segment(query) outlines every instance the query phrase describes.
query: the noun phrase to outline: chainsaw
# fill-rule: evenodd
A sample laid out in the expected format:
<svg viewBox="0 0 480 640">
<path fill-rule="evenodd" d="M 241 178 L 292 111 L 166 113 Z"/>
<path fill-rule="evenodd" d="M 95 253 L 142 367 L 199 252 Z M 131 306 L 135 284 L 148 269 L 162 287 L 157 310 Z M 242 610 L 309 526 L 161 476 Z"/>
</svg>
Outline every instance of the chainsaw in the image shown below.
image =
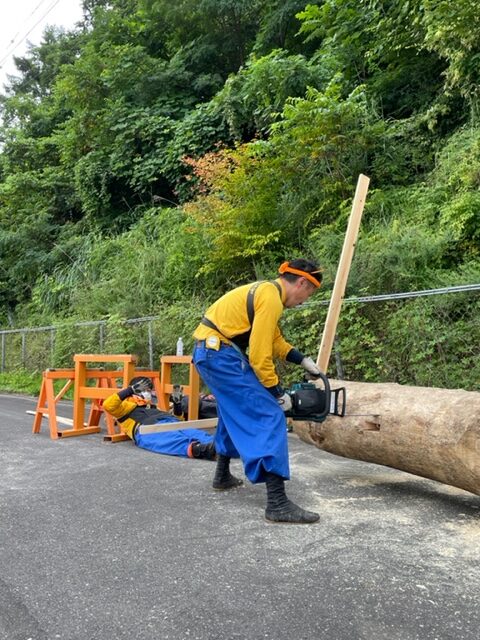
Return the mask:
<svg viewBox="0 0 480 640">
<path fill-rule="evenodd" d="M 342 417 L 345 415 L 346 400 L 346 390 L 344 386 L 337 389 L 331 389 L 328 378 L 322 373 L 315 378 L 321 381 L 323 388 L 319 387 L 312 382 L 305 382 L 293 384 L 290 388 L 286 390 L 290 397 L 292 402 L 292 408 L 284 414 L 294 420 L 306 420 L 316 422 L 323 422 L 328 415 L 336 415 Z"/>
</svg>

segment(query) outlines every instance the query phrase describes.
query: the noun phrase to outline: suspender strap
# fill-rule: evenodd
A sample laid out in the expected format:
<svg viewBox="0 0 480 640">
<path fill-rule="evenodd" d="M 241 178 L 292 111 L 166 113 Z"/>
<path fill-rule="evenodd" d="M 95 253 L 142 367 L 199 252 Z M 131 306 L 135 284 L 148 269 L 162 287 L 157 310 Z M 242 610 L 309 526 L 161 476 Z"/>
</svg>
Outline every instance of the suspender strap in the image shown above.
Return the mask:
<svg viewBox="0 0 480 640">
<path fill-rule="evenodd" d="M 200 323 L 216 331 L 228 340 L 215 324 L 205 316 L 201 319 Z"/>
<path fill-rule="evenodd" d="M 259 285 L 267 281 L 259 281 L 254 283 L 253 283 L 248 292 L 246 302 L 248 321 L 249 319 L 250 328 L 248 332 L 248 339 L 252 327 L 255 314 L 254 301 L 255 293 Z M 236 336 L 229 338 L 223 334 L 215 324 L 208 318 L 205 315 L 200 322 L 204 325 L 216 331 L 226 339 L 226 340 L 235 342 Z M 273 281 L 269 281 L 276 287 L 281 298 L 282 290 L 280 283 Z M 246 335 L 243 333 L 242 337 Z"/>
<path fill-rule="evenodd" d="M 242 355 L 245 356 L 246 345 L 243 349 L 243 343 L 240 345 L 235 343 L 236 337 L 231 338 L 227 338 L 218 328 L 214 323 L 205 316 L 201 319 L 200 323 L 214 330 L 231 343 L 231 346 L 236 350 Z"/>
<path fill-rule="evenodd" d="M 255 313 L 254 306 L 254 299 L 255 293 L 259 285 L 267 281 L 258 281 L 253 284 L 249 290 L 247 296 L 247 314 L 249 322 L 252 327 Z M 280 284 L 276 281 L 268 281 L 276 287 L 281 298 L 282 293 L 282 289 Z"/>
</svg>

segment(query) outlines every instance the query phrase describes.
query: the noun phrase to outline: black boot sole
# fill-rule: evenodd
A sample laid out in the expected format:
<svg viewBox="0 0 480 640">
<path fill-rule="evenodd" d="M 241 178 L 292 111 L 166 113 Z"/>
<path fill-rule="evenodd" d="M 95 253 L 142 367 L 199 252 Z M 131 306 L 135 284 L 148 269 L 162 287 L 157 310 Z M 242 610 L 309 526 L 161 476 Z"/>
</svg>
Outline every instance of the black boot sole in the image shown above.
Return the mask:
<svg viewBox="0 0 480 640">
<path fill-rule="evenodd" d="M 306 517 L 301 515 L 289 514 L 290 513 L 280 514 L 272 514 L 272 517 L 269 517 L 265 512 L 265 519 L 268 523 L 277 524 L 313 524 L 319 521 L 320 517 L 319 515 L 312 512 L 306 512 L 312 514 Z"/>
<path fill-rule="evenodd" d="M 232 480 L 224 483 L 212 484 L 213 490 L 218 491 L 226 491 L 238 488 L 244 484 L 243 480 L 236 478 L 232 477 Z"/>
</svg>

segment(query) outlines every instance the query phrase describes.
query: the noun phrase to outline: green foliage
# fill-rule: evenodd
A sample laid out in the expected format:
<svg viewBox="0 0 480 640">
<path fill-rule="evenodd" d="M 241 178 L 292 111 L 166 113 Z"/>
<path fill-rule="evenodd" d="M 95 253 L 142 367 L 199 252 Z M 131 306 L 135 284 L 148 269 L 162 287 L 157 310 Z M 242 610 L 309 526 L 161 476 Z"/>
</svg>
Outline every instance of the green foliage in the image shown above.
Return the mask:
<svg viewBox="0 0 480 640">
<path fill-rule="evenodd" d="M 242 70 L 228 78 L 222 90 L 217 93 L 213 103 L 228 124 L 232 137 L 238 140 L 248 140 L 256 134 L 264 135 L 269 131 L 271 124 L 279 119 L 285 103 L 290 98 L 303 96 L 308 86 L 322 89 L 330 78 L 328 66 L 310 63 L 303 55 L 288 55 L 286 51 L 276 50 L 260 58 L 252 55 Z"/>
<path fill-rule="evenodd" d="M 478 63 L 480 59 L 480 46 L 478 38 L 478 32 L 480 25 L 480 17 L 475 4 L 466 0 L 462 0 L 452 3 L 447 0 L 425 0 L 425 15 L 424 19 L 426 25 L 425 46 L 439 55 L 448 65 L 445 73 L 446 87 L 450 90 L 458 89 L 464 97 L 468 99 L 475 112 L 478 108 L 479 90 L 479 76 Z"/>
<path fill-rule="evenodd" d="M 350 90 L 359 83 L 365 84 L 380 106 L 385 116 L 408 117 L 429 106 L 442 89 L 442 73 L 445 68 L 445 63 L 434 48 L 427 45 L 426 38 L 428 27 L 426 19 L 427 9 L 425 0 L 411 0 L 401 3 L 386 3 L 380 0 L 325 0 L 320 6 L 308 5 L 298 16 L 302 23 L 301 32 L 306 38 L 319 43 L 318 56 L 332 58 L 343 74 L 346 84 L 346 90 Z"/>
<path fill-rule="evenodd" d="M 358 173 L 370 175 L 371 186 L 348 286 L 348 295 L 374 294 L 478 281 L 480 234 L 478 91 L 478 19 L 475 3 L 419 0 L 398 3 L 375 0 L 320 0 L 307 6 L 300 0 L 179 0 L 84 0 L 85 23 L 69 34 L 49 28 L 41 44 L 17 60 L 18 74 L 0 100 L 0 320 L 10 324 L 61 324 L 54 344 L 27 336 L 31 355 L 37 361 L 70 363 L 74 350 L 99 349 L 99 334 L 73 326 L 76 320 L 105 319 L 104 349 L 141 352 L 142 363 L 147 357 L 141 326 L 126 330 L 123 319 L 160 313 L 163 321 L 152 326 L 155 348 L 171 352 L 180 333 L 187 337 L 207 303 L 233 284 L 273 275 L 279 260 L 296 255 L 316 256 L 325 268 L 325 286 L 320 296 L 327 296 L 333 283 Z M 377 318 L 373 306 L 347 307 L 339 329 L 340 348 L 348 375 L 369 380 L 388 378 L 451 385 L 460 380 L 471 386 L 476 366 L 461 340 L 475 333 L 475 314 L 467 307 L 461 317 L 419 303 L 400 308 L 384 306 Z M 324 305 L 293 311 L 285 321 L 286 333 L 303 349 L 313 354 L 322 329 Z M 452 362 L 452 377 L 437 374 L 447 344 Z M 21 336 L 10 341 L 18 355 Z M 419 337 L 414 341 L 408 330 L 413 327 Z"/>
<path fill-rule="evenodd" d="M 368 166 L 368 153 L 383 137 L 384 127 L 369 110 L 364 94 L 360 88 L 342 101 L 338 82 L 333 81 L 323 93 L 310 87 L 305 98 L 288 99 L 284 110 L 282 120 L 272 127 L 272 134 L 268 142 L 256 142 L 218 156 L 220 169 L 215 172 L 214 185 L 185 208 L 197 227 L 201 225 L 210 238 L 211 251 L 206 269 L 212 273 L 221 268 L 228 274 L 254 271 L 257 262 L 267 255 L 278 256 L 285 247 L 305 246 L 308 237 L 317 226 L 333 223 L 337 219 L 339 206 L 350 194 L 356 175 Z M 197 165 L 197 175 L 201 175 L 201 166 Z"/>
<path fill-rule="evenodd" d="M 299 53 L 305 53 L 310 54 L 314 52 L 314 47 L 310 48 L 303 43 L 297 35 L 301 25 L 297 14 L 305 8 L 305 0 L 265 0 L 262 4 L 262 16 L 260 28 L 257 34 L 254 50 L 257 54 L 263 55 L 275 49 L 282 49 L 292 54 Z"/>
<path fill-rule="evenodd" d="M 40 390 L 42 379 L 41 373 L 34 373 L 23 370 L 11 371 L 13 372 L 0 373 L 0 389 L 2 392 L 13 393 L 23 393 L 34 396 L 38 395 Z"/>
<path fill-rule="evenodd" d="M 452 295 L 439 297 L 435 299 L 420 299 L 401 306 L 393 313 L 389 313 L 382 346 L 383 361 L 389 364 L 383 378 L 421 386 L 434 386 L 452 388 L 463 388 L 480 390 L 479 381 L 480 370 L 476 345 L 480 336 L 479 331 L 478 314 L 480 309 L 478 297 Z M 388 359 L 383 355 L 388 353 Z"/>
</svg>

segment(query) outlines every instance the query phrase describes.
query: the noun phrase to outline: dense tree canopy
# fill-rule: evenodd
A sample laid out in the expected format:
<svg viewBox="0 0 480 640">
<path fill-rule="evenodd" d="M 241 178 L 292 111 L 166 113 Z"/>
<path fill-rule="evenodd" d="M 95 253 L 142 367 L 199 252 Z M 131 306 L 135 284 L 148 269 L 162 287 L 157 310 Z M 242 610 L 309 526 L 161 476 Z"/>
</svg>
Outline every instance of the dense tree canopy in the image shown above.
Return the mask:
<svg viewBox="0 0 480 640">
<path fill-rule="evenodd" d="M 181 298 L 210 296 L 241 279 L 265 275 L 286 254 L 318 255 L 327 269 L 326 282 L 333 276 L 350 201 L 359 171 L 373 179 L 360 248 L 350 283 L 352 290 L 375 293 L 436 285 L 480 276 L 480 129 L 478 125 L 480 20 L 474 4 L 465 0 L 412 0 L 402 3 L 380 0 L 321 0 L 308 4 L 299 0 L 84 0 L 84 20 L 74 31 L 47 30 L 41 43 L 16 61 L 17 71 L 0 98 L 0 319 L 5 323 L 34 324 L 66 317 L 97 318 L 113 313 L 123 316 L 148 314 Z M 134 308 L 119 293 L 123 287 L 136 291 Z"/>
</svg>

